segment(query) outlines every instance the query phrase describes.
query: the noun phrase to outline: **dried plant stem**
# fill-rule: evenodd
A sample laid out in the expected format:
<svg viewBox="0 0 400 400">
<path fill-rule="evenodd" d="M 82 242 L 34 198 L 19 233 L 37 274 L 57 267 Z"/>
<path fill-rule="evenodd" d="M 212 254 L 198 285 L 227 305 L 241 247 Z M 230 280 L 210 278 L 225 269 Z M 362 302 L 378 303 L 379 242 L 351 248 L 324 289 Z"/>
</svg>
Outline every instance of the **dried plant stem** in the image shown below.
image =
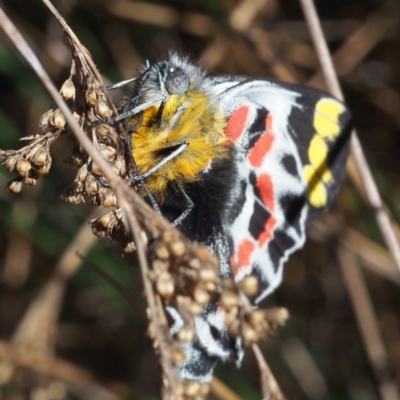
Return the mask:
<svg viewBox="0 0 400 400">
<path fill-rule="evenodd" d="M 252 348 L 256 358 L 259 368 L 261 376 L 261 381 L 263 400 L 285 400 L 285 398 L 279 387 L 279 386 L 268 365 L 258 345 L 256 344 L 252 344 Z"/>
<path fill-rule="evenodd" d="M 27 352 L 22 351 L 15 346 L 4 341 L 0 341 L 0 359 L 4 362 L 10 362 L 21 367 L 28 368 L 40 374 L 51 376 L 72 384 L 84 392 L 89 393 L 95 398 L 99 400 L 117 400 L 116 396 L 94 381 L 90 372 L 80 367 L 78 367 L 66 361 L 51 357 L 39 357 Z"/>
<path fill-rule="evenodd" d="M 357 257 L 350 251 L 341 246 L 338 251 L 342 272 L 351 300 L 364 343 L 369 360 L 377 382 L 381 400 L 396 400 L 400 399 L 396 382 L 392 379 L 390 362 L 373 308 L 358 262 Z"/>
<path fill-rule="evenodd" d="M 351 151 L 355 161 L 359 174 L 362 178 L 368 200 L 387 245 L 396 263 L 397 268 L 400 274 L 400 248 L 388 214 L 385 208 L 362 149 L 359 140 L 355 131 L 353 131 L 351 143 Z M 300 0 L 321 65 L 325 79 L 332 94 L 342 101 L 344 98 L 333 64 L 315 7 L 313 0 Z"/>
</svg>

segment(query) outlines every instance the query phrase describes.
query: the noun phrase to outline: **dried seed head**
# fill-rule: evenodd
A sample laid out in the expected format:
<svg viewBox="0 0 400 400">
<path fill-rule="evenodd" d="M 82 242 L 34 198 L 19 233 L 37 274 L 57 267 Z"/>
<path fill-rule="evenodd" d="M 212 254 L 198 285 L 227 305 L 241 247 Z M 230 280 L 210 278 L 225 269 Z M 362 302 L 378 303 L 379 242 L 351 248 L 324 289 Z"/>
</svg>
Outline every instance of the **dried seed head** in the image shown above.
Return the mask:
<svg viewBox="0 0 400 400">
<path fill-rule="evenodd" d="M 75 86 L 71 79 L 67 79 L 62 86 L 60 92 L 65 99 L 68 100 L 72 98 L 74 101 L 75 97 L 75 91 L 76 93 Z"/>
<path fill-rule="evenodd" d="M 134 243 L 135 242 L 130 242 L 128 243 L 127 243 L 123 249 L 124 253 L 132 253 L 136 251 L 136 247 Z"/>
<path fill-rule="evenodd" d="M 161 238 L 162 242 L 166 243 L 171 243 L 175 241 L 176 240 L 178 240 L 180 235 L 179 234 L 176 230 L 165 230 L 162 235 Z"/>
<path fill-rule="evenodd" d="M 84 183 L 88 175 L 88 171 L 87 164 L 84 164 L 80 169 L 77 174 L 77 179 L 82 183 Z"/>
<path fill-rule="evenodd" d="M 156 259 L 152 261 L 153 270 L 159 273 L 168 269 L 170 264 L 168 262 L 160 260 L 161 259 Z"/>
<path fill-rule="evenodd" d="M 47 163 L 49 164 L 41 165 L 39 166 L 34 169 L 40 174 L 43 175 L 48 173 L 51 167 L 51 163 Z"/>
<path fill-rule="evenodd" d="M 102 226 L 109 229 L 113 227 L 116 222 L 116 218 L 114 213 L 113 212 L 109 212 L 97 220 L 92 220 L 91 223 L 95 222 L 93 221 L 98 221 L 100 224 Z"/>
<path fill-rule="evenodd" d="M 112 111 L 106 102 L 102 100 L 101 100 L 97 102 L 95 106 L 95 111 L 97 114 L 103 118 L 110 118 L 112 115 Z"/>
<path fill-rule="evenodd" d="M 99 124 L 96 128 L 96 133 L 99 139 L 105 141 L 109 138 L 110 134 L 110 130 L 112 129 L 109 125 L 105 124 Z"/>
<path fill-rule="evenodd" d="M 196 286 L 193 292 L 193 297 L 199 304 L 204 305 L 210 302 L 210 295 L 204 288 L 197 286 Z"/>
<path fill-rule="evenodd" d="M 170 273 L 166 271 L 162 271 L 164 272 L 161 272 L 157 279 L 156 286 L 158 293 L 163 297 L 168 298 L 172 296 L 174 292 L 175 288 L 175 285 L 172 277 Z"/>
<path fill-rule="evenodd" d="M 201 389 L 201 385 L 199 382 L 195 381 L 189 381 L 189 380 L 184 382 L 184 394 L 189 397 L 193 398 L 198 396 L 201 395 L 202 390 Z"/>
<path fill-rule="evenodd" d="M 150 338 L 154 340 L 156 337 L 156 330 L 154 324 L 151 322 L 150 321 L 148 328 L 148 334 Z"/>
<path fill-rule="evenodd" d="M 182 363 L 187 360 L 187 355 L 185 351 L 182 347 L 178 345 L 174 345 L 171 350 L 171 358 L 174 364 L 177 365 Z"/>
<path fill-rule="evenodd" d="M 7 184 L 9 190 L 14 193 L 18 193 L 21 191 L 23 183 L 23 181 L 17 178 L 11 181 Z"/>
<path fill-rule="evenodd" d="M 32 160 L 36 165 L 41 166 L 48 164 L 51 159 L 50 153 L 49 152 L 46 148 L 42 147 L 40 147 L 35 153 L 32 159 Z"/>
<path fill-rule="evenodd" d="M 50 118 L 50 123 L 54 126 L 60 129 L 64 127 L 66 123 L 66 121 L 65 117 L 59 109 L 56 109 Z"/>
<path fill-rule="evenodd" d="M 217 282 L 218 278 L 218 274 L 217 270 L 213 269 L 209 267 L 204 267 L 199 270 L 199 276 L 202 282 Z"/>
<path fill-rule="evenodd" d="M 200 260 L 201 261 L 206 261 L 210 256 L 210 254 L 208 248 L 205 246 L 199 246 L 199 247 L 196 252 L 197 256 Z"/>
<path fill-rule="evenodd" d="M 193 301 L 188 305 L 188 309 L 192 315 L 197 316 L 197 315 L 201 315 L 203 311 L 203 306 L 195 301 Z"/>
<path fill-rule="evenodd" d="M 6 163 L 5 161 L 5 166 L 8 171 L 10 172 L 14 172 L 16 167 L 17 162 L 19 158 L 18 154 L 7 159 Z"/>
<path fill-rule="evenodd" d="M 98 148 L 100 153 L 106 160 L 110 162 L 113 161 L 116 155 L 117 151 L 116 149 L 110 146 L 99 144 L 99 148 Z"/>
<path fill-rule="evenodd" d="M 232 291 L 228 290 L 224 290 L 221 295 L 221 304 L 228 310 L 238 306 L 240 301 L 240 298 L 238 294 Z"/>
<path fill-rule="evenodd" d="M 43 114 L 39 122 L 39 127 L 43 130 L 44 130 L 48 127 L 50 123 L 50 119 L 53 115 L 54 111 L 53 109 L 50 109 Z"/>
<path fill-rule="evenodd" d="M 286 321 L 289 317 L 289 311 L 285 308 L 275 307 L 277 308 L 273 308 L 265 310 L 265 316 L 267 320 L 270 324 L 272 328 L 272 329 L 276 329 L 277 326 L 286 322 Z"/>
<path fill-rule="evenodd" d="M 104 189 L 102 189 L 101 193 L 102 199 L 102 203 L 104 207 L 108 208 L 112 208 L 117 206 L 117 201 L 116 197 L 112 191 L 110 189 L 106 188 Z"/>
<path fill-rule="evenodd" d="M 237 283 L 238 288 L 246 295 L 249 296 L 254 296 L 258 291 L 258 281 L 256 277 L 251 275 L 244 277 L 241 281 Z"/>
<path fill-rule="evenodd" d="M 89 87 L 86 92 L 86 99 L 89 104 L 93 106 L 97 103 L 97 94 L 95 89 L 91 87 Z"/>
<path fill-rule="evenodd" d="M 117 170 L 118 175 L 122 176 L 123 177 L 125 176 L 127 172 L 126 163 L 124 158 L 122 155 L 118 155 L 114 163 L 114 165 Z"/>
<path fill-rule="evenodd" d="M 16 169 L 20 176 L 21 175 L 23 177 L 29 176 L 28 175 L 32 168 L 30 162 L 23 158 L 19 158 L 17 161 L 16 165 Z"/>
<path fill-rule="evenodd" d="M 255 328 L 261 324 L 262 323 L 267 322 L 265 317 L 265 313 L 263 310 L 259 309 L 254 309 L 249 313 L 247 317 L 250 324 Z"/>
<path fill-rule="evenodd" d="M 93 162 L 91 167 L 92 171 L 92 173 L 98 176 L 103 176 L 102 171 L 98 164 Z"/>
<path fill-rule="evenodd" d="M 186 248 L 185 243 L 181 240 L 177 240 L 169 244 L 170 254 L 176 258 L 181 257 L 185 254 L 186 250 Z"/>
<path fill-rule="evenodd" d="M 29 186 L 33 186 L 37 184 L 38 180 L 38 177 L 34 176 L 27 176 L 26 178 L 25 176 L 24 183 Z"/>
<path fill-rule="evenodd" d="M 241 327 L 241 335 L 245 344 L 245 345 L 249 345 L 258 341 L 259 340 L 259 336 L 255 330 L 248 324 L 244 322 Z"/>
<path fill-rule="evenodd" d="M 194 339 L 195 335 L 195 331 L 192 327 L 185 325 L 178 331 L 177 336 L 178 340 L 185 343 L 191 342 Z"/>
<path fill-rule="evenodd" d="M 168 259 L 170 255 L 168 250 L 167 248 L 162 242 L 158 242 L 155 247 L 155 250 L 154 250 L 157 257 L 161 259 Z"/>
<path fill-rule="evenodd" d="M 85 187 L 86 191 L 89 196 L 94 196 L 98 194 L 100 190 L 100 185 L 97 179 L 92 175 L 88 175 L 85 182 Z"/>
</svg>

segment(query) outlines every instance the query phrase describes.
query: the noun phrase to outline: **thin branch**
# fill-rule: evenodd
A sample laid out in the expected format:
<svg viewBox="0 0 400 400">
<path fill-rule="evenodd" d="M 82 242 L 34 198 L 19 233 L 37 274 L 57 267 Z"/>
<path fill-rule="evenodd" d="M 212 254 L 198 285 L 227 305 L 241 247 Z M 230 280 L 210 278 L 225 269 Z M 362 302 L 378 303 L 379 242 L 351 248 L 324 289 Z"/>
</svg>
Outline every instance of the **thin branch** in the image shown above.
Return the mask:
<svg viewBox="0 0 400 400">
<path fill-rule="evenodd" d="M 100 400 L 117 400 L 117 397 L 93 380 L 92 374 L 88 371 L 82 368 L 60 359 L 51 357 L 40 357 L 36 356 L 31 353 L 22 351 L 14 345 L 0 340 L 0 359 L 4 362 L 10 362 L 21 367 L 29 368 L 36 373 L 57 378 L 72 384 L 76 387 Z"/>
<path fill-rule="evenodd" d="M 400 247 L 390 220 L 383 203 L 362 149 L 355 130 L 353 130 L 351 144 L 351 151 L 364 185 L 366 194 L 370 205 L 374 212 L 377 222 L 388 247 L 396 263 L 399 274 L 400 272 Z M 344 100 L 344 98 L 333 64 L 315 7 L 313 0 L 300 0 L 321 65 L 325 79 L 332 94 L 340 100 Z"/>
<path fill-rule="evenodd" d="M 256 358 L 259 368 L 261 376 L 261 384 L 262 388 L 263 400 L 285 400 L 285 398 L 279 387 L 279 386 L 268 365 L 257 343 L 251 345 Z"/>
<path fill-rule="evenodd" d="M 341 246 L 338 251 L 342 272 L 362 336 L 368 357 L 371 366 L 378 384 L 379 393 L 382 400 L 396 400 L 400 399 L 397 385 L 392 377 L 389 359 L 380 330 L 378 321 L 374 312 L 372 303 L 359 266 L 357 257 L 350 251 Z"/>
</svg>

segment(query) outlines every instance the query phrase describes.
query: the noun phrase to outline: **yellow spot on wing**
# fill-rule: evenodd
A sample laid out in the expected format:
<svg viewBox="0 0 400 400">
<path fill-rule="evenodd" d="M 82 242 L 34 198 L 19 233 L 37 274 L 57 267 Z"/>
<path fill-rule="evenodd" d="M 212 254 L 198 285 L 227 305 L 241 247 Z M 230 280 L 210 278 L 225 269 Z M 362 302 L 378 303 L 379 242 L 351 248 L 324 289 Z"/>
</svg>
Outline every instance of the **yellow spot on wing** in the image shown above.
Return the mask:
<svg viewBox="0 0 400 400">
<path fill-rule="evenodd" d="M 317 175 L 317 171 L 314 167 L 310 165 L 305 165 L 303 171 L 303 173 L 308 183 L 308 199 L 311 205 L 316 208 L 320 208 L 326 206 L 328 199 L 328 194 L 327 189 L 324 184 Z"/>
<path fill-rule="evenodd" d="M 340 131 L 339 117 L 345 110 L 344 105 L 337 101 L 333 99 L 329 98 L 324 98 L 319 101 L 316 105 L 315 113 L 314 118 L 314 126 L 316 131 L 319 135 L 327 140 L 333 140 L 339 135 Z"/>
<path fill-rule="evenodd" d="M 341 131 L 340 123 L 339 119 L 341 114 L 346 111 L 344 105 L 337 101 L 331 98 L 324 98 L 319 100 L 315 107 L 313 124 L 315 133 L 310 142 L 308 153 L 310 164 L 304 166 L 303 173 L 308 185 L 308 199 L 311 205 L 316 208 L 321 208 L 326 206 L 328 201 L 328 187 L 334 183 L 334 178 L 328 166 L 328 160 L 329 150 L 327 142 L 335 140 L 339 135 Z"/>
</svg>

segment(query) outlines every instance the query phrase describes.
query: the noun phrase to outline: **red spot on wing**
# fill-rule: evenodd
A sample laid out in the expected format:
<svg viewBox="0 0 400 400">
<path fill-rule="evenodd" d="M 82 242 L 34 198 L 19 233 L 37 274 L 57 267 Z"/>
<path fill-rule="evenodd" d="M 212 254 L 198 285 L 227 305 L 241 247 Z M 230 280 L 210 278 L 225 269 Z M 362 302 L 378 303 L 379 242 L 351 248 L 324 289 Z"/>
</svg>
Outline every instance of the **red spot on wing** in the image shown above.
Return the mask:
<svg viewBox="0 0 400 400">
<path fill-rule="evenodd" d="M 249 152 L 248 159 L 251 165 L 256 168 L 261 166 L 264 159 L 271 147 L 274 140 L 274 136 L 272 130 L 272 116 L 273 115 L 269 114 L 266 119 L 266 131 L 262 134 Z"/>
<path fill-rule="evenodd" d="M 273 238 L 273 230 L 276 224 L 276 220 L 272 215 L 267 221 L 264 226 L 264 230 L 260 235 L 258 239 L 258 243 L 261 247 L 262 246 L 268 241 Z"/>
<path fill-rule="evenodd" d="M 271 133 L 265 132 L 260 137 L 255 144 L 249 153 L 248 158 L 250 164 L 254 167 L 260 167 L 265 157 L 269 151 L 274 140 L 274 136 Z"/>
<path fill-rule="evenodd" d="M 255 246 L 253 242 L 248 239 L 244 239 L 239 245 L 238 249 L 237 256 L 239 267 L 243 266 L 247 266 L 250 265 L 250 261 L 251 255 L 254 250 Z"/>
<path fill-rule="evenodd" d="M 270 212 L 274 212 L 275 207 L 274 194 L 274 190 L 272 180 L 270 175 L 268 174 L 260 174 L 257 179 L 257 186 L 260 192 L 261 199 L 262 201 L 266 206 Z"/>
<path fill-rule="evenodd" d="M 241 106 L 232 113 L 229 118 L 226 129 L 226 135 L 234 141 L 238 140 L 245 130 L 248 116 L 249 112 L 249 106 Z"/>
</svg>

